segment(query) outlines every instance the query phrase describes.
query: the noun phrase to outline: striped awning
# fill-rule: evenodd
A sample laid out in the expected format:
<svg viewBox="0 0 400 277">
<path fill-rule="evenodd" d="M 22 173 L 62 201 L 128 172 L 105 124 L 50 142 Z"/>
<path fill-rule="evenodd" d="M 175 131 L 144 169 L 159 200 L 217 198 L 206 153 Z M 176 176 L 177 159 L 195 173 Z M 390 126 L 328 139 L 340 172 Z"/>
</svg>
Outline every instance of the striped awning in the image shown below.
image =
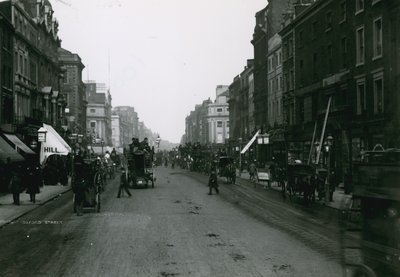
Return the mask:
<svg viewBox="0 0 400 277">
<path fill-rule="evenodd" d="M 7 158 L 10 158 L 11 162 L 15 162 L 22 161 L 25 159 L 14 149 L 1 137 L 0 138 L 0 161 L 4 162 L 4 164 L 7 160 Z"/>
<path fill-rule="evenodd" d="M 9 140 L 18 148 L 27 154 L 35 154 L 35 152 L 33 151 L 19 139 L 16 135 L 12 134 L 4 134 L 5 137 Z"/>
</svg>

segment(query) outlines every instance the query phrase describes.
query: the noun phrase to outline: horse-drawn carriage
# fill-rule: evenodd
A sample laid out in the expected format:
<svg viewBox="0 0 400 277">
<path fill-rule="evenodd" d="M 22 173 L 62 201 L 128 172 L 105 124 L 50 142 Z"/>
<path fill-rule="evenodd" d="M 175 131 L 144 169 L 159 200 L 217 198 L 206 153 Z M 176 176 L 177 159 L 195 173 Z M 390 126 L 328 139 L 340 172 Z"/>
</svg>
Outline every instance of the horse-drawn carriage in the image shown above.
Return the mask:
<svg viewBox="0 0 400 277">
<path fill-rule="evenodd" d="M 315 200 L 315 191 L 317 187 L 316 176 L 316 170 L 313 165 L 301 164 L 289 164 L 287 168 L 287 175 L 288 179 L 287 190 L 291 199 L 294 195 L 302 195 L 305 204 L 309 204 L 311 201 Z"/>
<path fill-rule="evenodd" d="M 219 172 L 219 176 L 221 177 L 225 177 L 227 181 L 227 183 L 235 184 L 236 178 L 236 169 L 234 165 L 234 159 L 227 156 L 222 156 L 220 157 L 219 158 L 218 166 Z"/>
<path fill-rule="evenodd" d="M 101 211 L 100 210 L 101 204 L 101 199 L 100 195 L 104 190 L 105 185 L 100 163 L 98 159 L 84 159 L 78 156 L 74 162 L 74 173 L 72 177 L 72 187 L 74 194 L 74 212 L 78 212 L 78 214 L 82 212 L 81 209 L 93 209 L 97 212 Z"/>
<path fill-rule="evenodd" d="M 150 182 L 153 189 L 156 178 L 155 180 L 154 174 L 153 161 L 152 154 L 145 150 L 136 150 L 131 152 L 128 158 L 128 182 L 134 187 L 139 187 L 141 186 L 148 187 Z"/>
</svg>

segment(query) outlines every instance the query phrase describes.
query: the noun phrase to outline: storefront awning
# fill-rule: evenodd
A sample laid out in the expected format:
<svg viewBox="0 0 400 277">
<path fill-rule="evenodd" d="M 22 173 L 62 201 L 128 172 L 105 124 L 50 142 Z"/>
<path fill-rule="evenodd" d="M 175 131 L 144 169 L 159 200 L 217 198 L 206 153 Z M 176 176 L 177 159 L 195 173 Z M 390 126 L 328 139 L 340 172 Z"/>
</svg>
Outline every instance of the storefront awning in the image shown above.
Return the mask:
<svg viewBox="0 0 400 277">
<path fill-rule="evenodd" d="M 251 146 L 257 138 L 258 135 L 260 134 L 261 130 L 258 130 L 256 134 L 253 137 L 242 150 L 241 153 L 242 154 L 244 154 Z"/>
<path fill-rule="evenodd" d="M 44 127 L 47 131 L 46 136 L 46 141 L 41 143 L 40 163 L 43 164 L 43 163 L 49 156 L 54 155 L 67 155 L 71 152 L 71 148 L 64 140 L 54 129 L 51 125 L 43 124 L 43 129 Z"/>
<path fill-rule="evenodd" d="M 16 135 L 10 134 L 4 134 L 7 139 L 11 141 L 14 145 L 27 154 L 35 154 L 35 152 L 33 151 L 20 140 Z"/>
<path fill-rule="evenodd" d="M 4 162 L 5 163 L 8 157 L 9 159 L 10 157 L 11 162 L 15 162 L 22 161 L 25 159 L 15 150 L 1 137 L 0 138 L 0 161 Z"/>
</svg>

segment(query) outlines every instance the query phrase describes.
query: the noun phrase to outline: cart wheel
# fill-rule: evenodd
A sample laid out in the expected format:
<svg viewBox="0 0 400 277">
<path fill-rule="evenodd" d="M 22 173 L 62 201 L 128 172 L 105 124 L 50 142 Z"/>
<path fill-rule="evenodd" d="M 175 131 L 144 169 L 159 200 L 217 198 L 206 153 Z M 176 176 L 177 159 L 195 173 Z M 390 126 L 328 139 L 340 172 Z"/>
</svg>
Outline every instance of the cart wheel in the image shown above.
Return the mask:
<svg viewBox="0 0 400 277">
<path fill-rule="evenodd" d="M 97 195 L 97 201 L 96 208 L 96 212 L 100 212 L 101 204 L 100 198 L 100 194 L 98 192 Z"/>
<path fill-rule="evenodd" d="M 377 276 L 373 270 L 367 266 L 365 265 L 360 265 L 355 271 L 352 276 L 355 277 L 375 277 Z"/>
</svg>

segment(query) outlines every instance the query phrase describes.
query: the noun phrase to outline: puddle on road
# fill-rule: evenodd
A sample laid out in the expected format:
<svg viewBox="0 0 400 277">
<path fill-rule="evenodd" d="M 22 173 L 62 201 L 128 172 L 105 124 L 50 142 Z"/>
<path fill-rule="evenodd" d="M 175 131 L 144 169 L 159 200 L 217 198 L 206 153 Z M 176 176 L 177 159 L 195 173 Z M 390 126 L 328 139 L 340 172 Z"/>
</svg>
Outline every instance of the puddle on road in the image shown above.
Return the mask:
<svg viewBox="0 0 400 277">
<path fill-rule="evenodd" d="M 175 273 L 161 272 L 160 275 L 162 277 L 166 277 L 177 276 L 181 274 L 179 273 Z"/>
<path fill-rule="evenodd" d="M 273 265 L 273 269 L 271 269 L 275 272 L 282 271 L 290 270 L 291 269 L 291 265 L 285 264 L 279 266 L 277 265 Z"/>
<path fill-rule="evenodd" d="M 243 255 L 235 253 L 231 253 L 230 255 L 235 262 L 238 261 L 246 260 L 246 257 Z"/>
<path fill-rule="evenodd" d="M 211 237 L 213 237 L 216 238 L 220 236 L 217 234 L 211 233 L 207 233 L 206 236 Z"/>
</svg>

